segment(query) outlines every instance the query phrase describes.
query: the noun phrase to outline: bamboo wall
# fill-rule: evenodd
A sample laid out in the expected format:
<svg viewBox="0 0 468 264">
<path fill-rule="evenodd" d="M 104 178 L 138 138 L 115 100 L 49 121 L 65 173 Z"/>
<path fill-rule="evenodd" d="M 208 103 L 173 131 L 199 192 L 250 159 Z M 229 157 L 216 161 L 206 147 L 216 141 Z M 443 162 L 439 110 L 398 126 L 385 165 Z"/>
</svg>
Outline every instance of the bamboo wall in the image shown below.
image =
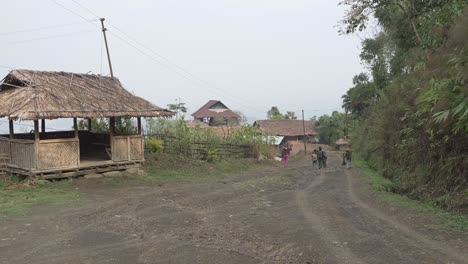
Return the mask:
<svg viewBox="0 0 468 264">
<path fill-rule="evenodd" d="M 30 140 L 12 139 L 14 140 L 10 140 L 10 150 L 11 154 L 10 159 L 10 164 L 14 165 L 14 166 L 26 169 L 32 169 L 36 168 L 36 158 L 35 145 L 34 141 Z"/>
<path fill-rule="evenodd" d="M 39 141 L 38 159 L 37 168 L 40 169 L 53 169 L 57 168 L 78 167 L 80 159 L 79 151 L 79 140 L 74 138 L 72 139 L 63 139 L 43 140 Z"/>
<path fill-rule="evenodd" d="M 122 136 L 112 136 L 112 161 L 125 161 L 144 160 L 144 154 L 143 137 L 140 135 L 126 135 Z"/>
<path fill-rule="evenodd" d="M 10 159 L 9 164 L 15 167 L 24 169 L 41 171 L 46 170 L 77 168 L 80 166 L 80 140 L 76 138 L 51 139 L 38 141 L 22 139 L 11 139 L 0 136 L 0 155 L 4 155 Z M 120 135 L 112 137 L 112 161 L 116 162 L 133 161 L 140 161 L 144 160 L 144 152 L 143 137 L 140 135 Z"/>
<path fill-rule="evenodd" d="M 8 157 L 8 160 L 10 157 L 10 144 L 9 139 L 4 137 L 0 137 L 0 155 L 4 155 L 4 156 Z"/>
</svg>

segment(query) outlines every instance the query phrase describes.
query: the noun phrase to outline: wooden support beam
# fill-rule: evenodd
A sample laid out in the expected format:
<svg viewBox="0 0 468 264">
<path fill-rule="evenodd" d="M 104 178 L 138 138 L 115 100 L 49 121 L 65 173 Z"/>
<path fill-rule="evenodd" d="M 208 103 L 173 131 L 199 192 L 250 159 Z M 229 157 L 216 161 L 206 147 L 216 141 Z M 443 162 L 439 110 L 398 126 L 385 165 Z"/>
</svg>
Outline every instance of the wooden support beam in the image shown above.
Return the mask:
<svg viewBox="0 0 468 264">
<path fill-rule="evenodd" d="M 110 117 L 109 126 L 110 130 L 110 134 L 113 135 L 115 134 L 115 117 Z"/>
<path fill-rule="evenodd" d="M 77 140 L 78 138 L 78 127 L 77 118 L 73 118 L 74 135 L 74 136 Z"/>
<path fill-rule="evenodd" d="M 38 120 L 34 120 L 34 141 L 35 159 L 36 161 L 35 168 L 38 168 L 39 166 L 39 143 L 40 139 L 39 134 L 39 122 Z"/>
<path fill-rule="evenodd" d="M 111 160 L 115 161 L 114 160 L 114 156 L 115 151 L 114 142 L 115 122 L 115 118 L 114 117 L 110 117 L 109 120 L 109 132 L 110 136 L 111 154 Z"/>
<path fill-rule="evenodd" d="M 39 141 L 39 124 L 38 120 L 34 120 L 34 137 L 35 141 Z"/>
<path fill-rule="evenodd" d="M 14 139 L 14 124 L 12 119 L 9 119 L 9 135 L 10 139 Z"/>
<path fill-rule="evenodd" d="M 46 132 L 45 125 L 45 119 L 42 119 L 41 122 L 41 132 L 44 133 Z"/>
<path fill-rule="evenodd" d="M 142 126 L 141 117 L 138 117 L 137 120 L 137 131 L 138 135 L 141 135 L 142 133 Z"/>
<path fill-rule="evenodd" d="M 90 117 L 88 120 L 88 131 L 91 131 L 92 129 L 92 120 Z"/>
</svg>

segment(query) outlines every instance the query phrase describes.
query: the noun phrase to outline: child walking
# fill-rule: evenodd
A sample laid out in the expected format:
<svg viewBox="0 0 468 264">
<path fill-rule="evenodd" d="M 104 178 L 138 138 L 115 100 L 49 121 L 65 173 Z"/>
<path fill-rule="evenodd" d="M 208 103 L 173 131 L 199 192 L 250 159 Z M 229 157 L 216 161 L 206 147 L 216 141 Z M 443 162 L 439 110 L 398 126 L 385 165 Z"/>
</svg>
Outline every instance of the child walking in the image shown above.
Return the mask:
<svg viewBox="0 0 468 264">
<path fill-rule="evenodd" d="M 317 151 L 318 150 L 314 149 L 311 155 L 312 160 L 312 164 L 313 168 L 318 168 L 318 160 Z"/>
</svg>

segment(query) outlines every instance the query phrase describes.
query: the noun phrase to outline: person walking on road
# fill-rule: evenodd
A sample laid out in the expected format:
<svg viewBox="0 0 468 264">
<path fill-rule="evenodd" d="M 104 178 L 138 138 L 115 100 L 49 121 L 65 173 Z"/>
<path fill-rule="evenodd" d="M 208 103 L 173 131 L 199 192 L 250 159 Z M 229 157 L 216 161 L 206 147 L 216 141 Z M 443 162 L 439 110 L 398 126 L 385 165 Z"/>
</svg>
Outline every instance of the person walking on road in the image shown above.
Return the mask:
<svg viewBox="0 0 468 264">
<path fill-rule="evenodd" d="M 322 150 L 323 160 L 323 168 L 327 168 L 327 158 L 328 160 L 327 152 L 324 150 Z"/>
<path fill-rule="evenodd" d="M 318 162 L 317 151 L 318 150 L 314 149 L 311 155 L 312 160 L 312 164 L 313 168 L 318 168 Z"/>
<path fill-rule="evenodd" d="M 324 167 L 324 163 L 323 152 L 321 147 L 320 146 L 318 151 L 317 151 L 318 167 L 320 169 L 322 169 Z"/>
<path fill-rule="evenodd" d="M 282 148 L 281 153 L 281 155 L 283 163 L 284 166 L 287 167 L 289 162 L 289 157 L 292 149 L 292 145 L 289 145 L 289 143 L 285 143 L 287 144 Z"/>
<path fill-rule="evenodd" d="M 347 149 L 349 150 L 346 150 L 344 157 L 345 155 L 346 168 L 348 168 L 348 169 L 352 167 L 352 154 L 351 150 Z"/>
</svg>

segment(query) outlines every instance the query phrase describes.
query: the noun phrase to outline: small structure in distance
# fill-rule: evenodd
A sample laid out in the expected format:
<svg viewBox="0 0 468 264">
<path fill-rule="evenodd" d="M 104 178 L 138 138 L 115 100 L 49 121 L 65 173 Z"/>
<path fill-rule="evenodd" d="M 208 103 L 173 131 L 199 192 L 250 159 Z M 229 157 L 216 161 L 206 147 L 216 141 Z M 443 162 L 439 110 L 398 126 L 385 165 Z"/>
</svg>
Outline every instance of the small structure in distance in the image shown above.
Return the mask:
<svg viewBox="0 0 468 264">
<path fill-rule="evenodd" d="M 218 100 L 211 100 L 208 102 L 198 110 L 192 114 L 196 122 L 202 122 L 207 124 L 210 126 L 223 126 L 228 125 L 230 126 L 239 124 L 240 115 L 234 112 L 228 108 L 225 104 Z"/>
<path fill-rule="evenodd" d="M 314 143 L 318 143 L 318 133 L 314 127 L 312 121 L 306 121 L 298 120 L 285 119 L 281 120 L 257 120 L 254 124 L 264 135 L 271 136 L 283 136 L 284 138 L 281 142 L 294 141 L 301 140 L 302 142 L 305 138 L 308 142 Z M 304 125 L 305 127 L 305 134 L 304 131 Z"/>
<path fill-rule="evenodd" d="M 335 144 L 337 149 L 340 150 L 348 149 L 350 146 L 349 140 L 346 136 L 345 138 L 341 138 L 336 141 Z"/>
</svg>

